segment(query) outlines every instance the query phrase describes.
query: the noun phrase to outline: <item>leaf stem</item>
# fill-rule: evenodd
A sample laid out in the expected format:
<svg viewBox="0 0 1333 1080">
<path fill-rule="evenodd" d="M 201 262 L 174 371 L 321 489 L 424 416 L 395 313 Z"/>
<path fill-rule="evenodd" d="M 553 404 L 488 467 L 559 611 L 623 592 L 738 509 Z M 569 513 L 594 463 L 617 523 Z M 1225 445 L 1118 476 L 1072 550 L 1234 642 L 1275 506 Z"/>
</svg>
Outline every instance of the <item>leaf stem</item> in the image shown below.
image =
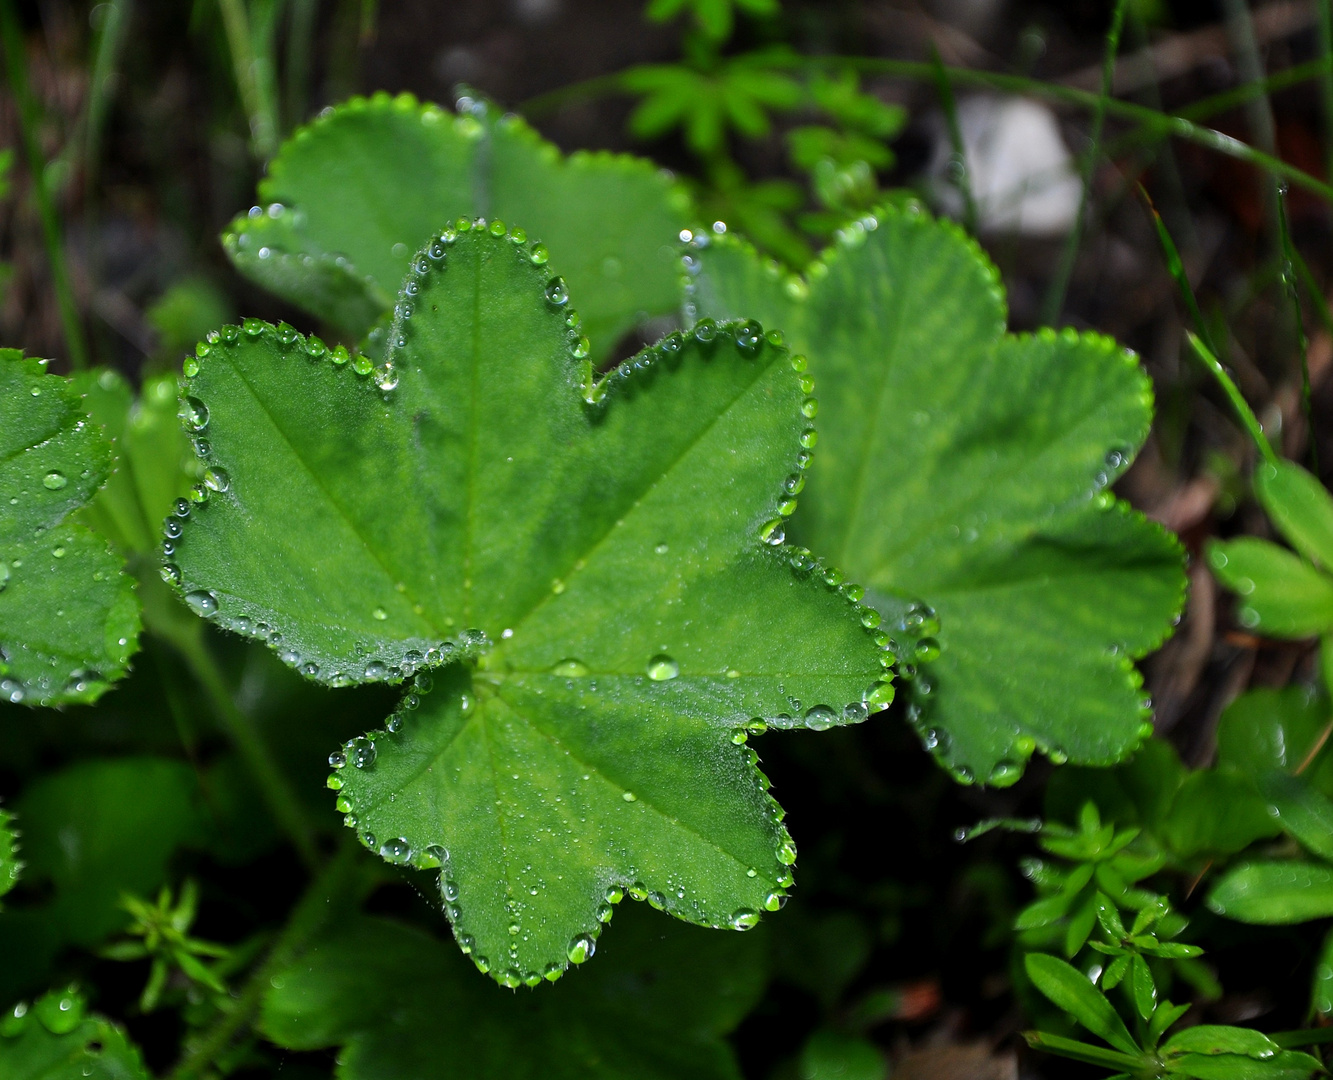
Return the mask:
<svg viewBox="0 0 1333 1080">
<path fill-rule="evenodd" d="M 1097 163 L 1101 153 L 1101 145 L 1107 106 L 1111 98 L 1117 55 L 1127 7 L 1127 0 L 1117 0 L 1107 35 L 1100 92 L 1093 116 L 1090 144 L 1084 157 L 1081 173 L 1081 191 L 1078 210 L 1061 256 L 1055 277 L 1051 283 L 1043 306 L 1042 323 L 1048 325 L 1055 324 L 1063 307 L 1081 243 L 1084 225 L 1088 210 Z"/>
<path fill-rule="evenodd" d="M 39 123 L 37 104 L 33 97 L 28 77 L 23 33 L 12 0 L 0 0 L 0 30 L 9 85 L 17 106 L 21 140 L 31 179 L 33 194 L 42 224 L 44 241 L 71 368 L 80 371 L 88 365 L 88 351 L 82 325 L 70 282 L 61 227 L 46 180 L 44 159 L 40 149 L 37 130 Z"/>
<path fill-rule="evenodd" d="M 307 817 L 290 783 L 277 764 L 267 742 L 251 718 L 237 707 L 219 667 L 202 634 L 186 637 L 174 634 L 169 639 L 185 660 L 199 684 L 204 690 L 214 711 L 255 777 L 271 812 L 295 847 L 303 864 L 312 871 L 319 863 L 319 855 Z"/>
<path fill-rule="evenodd" d="M 263 997 L 273 976 L 296 960 L 323 926 L 334 908 L 332 902 L 352 887 L 358 867 L 359 847 L 349 839 L 312 882 L 294 908 L 285 926 L 264 960 L 253 972 L 231 1009 L 188 1046 L 181 1060 L 170 1074 L 168 1080 L 186 1080 L 199 1075 L 211 1067 L 239 1033 L 251 1025 L 262 1004 Z"/>
<path fill-rule="evenodd" d="M 1299 295 L 1295 265 L 1297 257 L 1289 226 L 1285 185 L 1277 185 L 1275 197 L 1280 243 L 1280 277 L 1291 306 L 1302 380 L 1301 403 L 1307 426 L 1311 470 L 1317 478 L 1320 472 L 1317 439 L 1312 406 L 1312 395 L 1308 361 L 1309 343 L 1304 326 L 1303 313 Z"/>
</svg>

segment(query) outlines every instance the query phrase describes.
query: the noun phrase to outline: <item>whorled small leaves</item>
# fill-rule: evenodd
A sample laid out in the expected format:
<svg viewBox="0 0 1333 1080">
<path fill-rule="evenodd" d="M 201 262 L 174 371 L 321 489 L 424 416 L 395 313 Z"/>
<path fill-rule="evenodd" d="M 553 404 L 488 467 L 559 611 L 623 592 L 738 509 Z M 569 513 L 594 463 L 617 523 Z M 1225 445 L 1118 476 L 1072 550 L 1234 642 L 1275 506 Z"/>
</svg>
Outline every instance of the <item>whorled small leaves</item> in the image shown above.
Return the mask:
<svg viewBox="0 0 1333 1080">
<path fill-rule="evenodd" d="M 125 565 L 104 538 L 70 519 L 73 513 L 88 503 L 108 477 L 113 447 L 88 415 L 81 397 L 66 380 L 46 374 L 41 361 L 23 358 L 15 349 L 0 351 L 0 697 L 7 701 L 46 705 L 92 702 L 123 674 L 138 645 L 140 618 L 132 581 L 123 571 Z"/>
<path fill-rule="evenodd" d="M 353 741 L 330 758 L 339 806 L 364 843 L 390 862 L 440 868 L 443 900 L 463 949 L 505 985 L 536 984 L 587 958 L 615 903 L 628 894 L 694 923 L 746 929 L 783 903 L 796 851 L 746 738 L 770 726 L 821 729 L 860 720 L 892 698 L 879 613 L 860 604 L 861 590 L 783 539 L 814 446 L 814 402 L 803 362 L 755 322 L 737 322 L 664 339 L 598 380 L 568 287 L 519 229 L 463 218 L 417 253 L 399 299 L 383 366 L 256 320 L 215 333 L 188 366 L 182 417 L 204 453 L 209 500 L 169 526 L 166 570 L 195 612 L 271 645 L 290 666 L 329 684 L 416 678 L 384 730 Z"/>
<path fill-rule="evenodd" d="M 1113 498 L 1108 486 L 1126 469 L 1149 432 L 1153 391 L 1135 356 L 1105 337 L 1068 331 L 1005 335 L 1006 309 L 997 271 L 962 230 L 912 209 L 882 211 L 852 223 L 805 277 L 790 276 L 729 236 L 695 236 L 685 252 L 687 318 L 703 324 L 744 314 L 781 328 L 820 381 L 821 455 L 791 532 L 867 584 L 867 600 L 883 613 L 910 689 L 908 716 L 930 748 L 960 781 L 1011 785 L 1037 747 L 1058 759 L 1105 765 L 1126 756 L 1151 730 L 1150 711 L 1133 660 L 1162 643 L 1184 603 L 1183 553 L 1175 538 Z"/>
</svg>

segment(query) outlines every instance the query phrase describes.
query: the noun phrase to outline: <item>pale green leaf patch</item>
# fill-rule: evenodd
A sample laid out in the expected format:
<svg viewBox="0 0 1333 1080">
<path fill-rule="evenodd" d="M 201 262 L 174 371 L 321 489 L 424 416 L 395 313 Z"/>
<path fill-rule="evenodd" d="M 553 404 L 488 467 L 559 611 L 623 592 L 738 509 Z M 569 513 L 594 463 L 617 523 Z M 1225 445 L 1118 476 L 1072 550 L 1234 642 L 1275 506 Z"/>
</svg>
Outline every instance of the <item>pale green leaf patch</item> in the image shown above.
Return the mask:
<svg viewBox="0 0 1333 1080">
<path fill-rule="evenodd" d="M 7 701 L 47 705 L 92 702 L 126 672 L 129 660 L 137 648 L 140 622 L 132 581 L 123 571 L 123 562 L 103 538 L 70 517 L 90 500 L 106 480 L 112 461 L 112 445 L 86 413 L 85 402 L 68 381 L 46 374 L 41 361 L 23 358 L 15 349 L 0 351 L 0 695 Z"/>
<path fill-rule="evenodd" d="M 809 382 L 800 362 L 749 322 L 666 339 L 597 379 L 568 288 L 504 224 L 462 222 L 418 252 L 398 302 L 387 361 L 375 371 L 291 330 L 251 320 L 212 335 L 185 385 L 184 422 L 206 441 L 211 497 L 182 522 L 167 569 L 194 610 L 233 630 L 263 639 L 306 676 L 335 684 L 416 678 L 385 730 L 357 739 L 331 757 L 339 807 L 367 845 L 391 862 L 441 868 L 442 895 L 461 945 L 504 984 L 536 983 L 587 957 L 614 903 L 627 892 L 694 923 L 745 929 L 782 904 L 796 851 L 746 738 L 769 727 L 822 729 L 859 720 L 892 697 L 880 617 L 840 575 L 782 540 L 815 440 Z"/>
<path fill-rule="evenodd" d="M 49 992 L 34 1002 L 20 1002 L 9 1007 L 0 1017 L 0 1076 L 34 1080 L 65 1080 L 70 1077 L 81 1077 L 90 1080 L 149 1080 L 150 1075 L 137 1048 L 119 1026 L 100 1016 L 88 1013 L 85 1000 L 74 988 Z"/>
<path fill-rule="evenodd" d="M 287 140 L 258 189 L 262 205 L 232 222 L 222 242 L 240 272 L 354 337 L 362 336 L 387 311 L 421 241 L 461 215 L 521 222 L 533 242 L 529 257 L 559 265 L 579 300 L 593 357 L 603 358 L 624 334 L 649 318 L 671 314 L 677 299 L 674 243 L 688 216 L 689 199 L 671 176 L 644 159 L 601 152 L 579 152 L 565 158 L 521 120 L 475 98 L 461 98 L 457 115 L 404 94 L 393 98 L 381 92 L 370 99 L 354 98 L 330 110 Z"/>
<path fill-rule="evenodd" d="M 783 331 L 792 350 L 807 354 L 819 384 L 820 456 L 790 533 L 864 581 L 896 642 L 900 673 L 910 676 L 908 718 L 957 779 L 1010 785 L 1037 747 L 1056 759 L 1103 765 L 1124 758 L 1150 730 L 1150 713 L 1133 660 L 1161 644 L 1184 603 L 1183 552 L 1175 538 L 1113 498 L 1108 486 L 1127 469 L 1149 430 L 1154 395 L 1136 357 L 1105 337 L 1067 331 L 1007 336 L 1005 303 L 996 269 L 959 229 L 911 210 L 885 210 L 852 224 L 803 278 L 787 274 L 732 237 L 697 237 L 685 253 L 688 320 L 750 316 Z"/>
</svg>

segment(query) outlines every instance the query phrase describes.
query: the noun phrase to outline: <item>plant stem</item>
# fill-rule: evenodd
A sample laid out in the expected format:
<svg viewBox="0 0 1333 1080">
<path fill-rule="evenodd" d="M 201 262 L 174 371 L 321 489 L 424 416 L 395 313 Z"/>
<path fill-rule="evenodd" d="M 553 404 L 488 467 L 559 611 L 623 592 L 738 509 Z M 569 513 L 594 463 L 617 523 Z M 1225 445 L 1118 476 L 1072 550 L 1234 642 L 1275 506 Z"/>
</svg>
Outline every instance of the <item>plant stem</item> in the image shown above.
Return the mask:
<svg viewBox="0 0 1333 1080">
<path fill-rule="evenodd" d="M 1270 464 L 1277 464 L 1278 457 L 1252 410 L 1219 360 L 1197 335 L 1187 330 L 1186 332 L 1189 343 L 1197 355 L 1225 392 L 1243 426 L 1251 437 L 1264 459 Z"/>
<path fill-rule="evenodd" d="M 17 106 L 21 139 L 30 174 L 34 199 L 41 219 L 46 250 L 71 368 L 81 370 L 88 365 L 88 351 L 82 325 L 70 282 L 61 227 L 46 181 L 45 162 L 40 149 L 37 130 L 39 124 L 38 109 L 29 84 L 23 35 L 12 0 L 0 0 L 0 27 L 9 85 Z"/>
<path fill-rule="evenodd" d="M 1301 402 L 1307 425 L 1311 470 L 1315 476 L 1320 475 L 1317 436 L 1314 421 L 1308 359 L 1309 343 L 1305 330 L 1295 267 L 1297 257 L 1290 231 L 1287 210 L 1285 185 L 1280 185 L 1274 194 L 1279 227 L 1281 280 L 1290 302 L 1299 357 L 1302 382 Z"/>
<path fill-rule="evenodd" d="M 187 638 L 175 634 L 170 640 L 186 661 L 196 679 L 207 695 L 216 714 L 255 777 L 271 812 L 295 847 L 304 865 L 313 870 L 320 862 L 313 834 L 305 813 L 291 785 L 278 766 L 266 741 L 250 717 L 237 707 L 223 676 L 202 634 Z"/>
<path fill-rule="evenodd" d="M 358 867 L 359 847 L 349 839 L 314 880 L 295 906 L 285 926 L 264 960 L 253 972 L 230 1010 L 224 1014 L 187 1049 L 182 1059 L 169 1075 L 169 1080 L 186 1080 L 199 1075 L 211 1067 L 237 1036 L 252 1024 L 274 975 L 290 965 L 305 951 L 311 940 L 323 927 L 334 908 L 333 901 L 351 891 Z"/>
<path fill-rule="evenodd" d="M 1128 0 L 1117 0 L 1106 39 L 1101 88 L 1094 112 L 1089 148 L 1084 158 L 1081 176 L 1081 194 L 1077 213 L 1065 245 L 1056 274 L 1049 288 L 1043 307 L 1042 322 L 1047 325 L 1054 324 L 1063 308 L 1081 242 L 1084 224 L 1087 215 L 1096 168 L 1099 159 L 1107 105 L 1111 99 L 1116 61 Z"/>
</svg>

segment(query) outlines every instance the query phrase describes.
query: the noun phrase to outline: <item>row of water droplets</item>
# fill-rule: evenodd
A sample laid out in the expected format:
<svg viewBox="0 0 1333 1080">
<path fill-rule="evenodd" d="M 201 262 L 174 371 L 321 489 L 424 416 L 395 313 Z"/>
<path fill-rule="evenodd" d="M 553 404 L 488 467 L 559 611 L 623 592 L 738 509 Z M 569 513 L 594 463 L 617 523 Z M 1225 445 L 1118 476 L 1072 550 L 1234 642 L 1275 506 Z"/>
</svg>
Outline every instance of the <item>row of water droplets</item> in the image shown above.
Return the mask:
<svg viewBox="0 0 1333 1080">
<path fill-rule="evenodd" d="M 90 668 L 79 668 L 67 674 L 54 672 L 58 665 L 54 656 L 47 660 L 53 671 L 52 677 L 41 677 L 27 684 L 11 674 L 9 652 L 0 644 L 0 700 L 15 704 L 30 701 L 44 703 L 56 694 L 77 695 L 86 693 L 106 681 L 101 673 Z M 29 478 L 33 485 L 32 492 L 25 486 L 10 494 L 7 505 L 16 507 L 30 496 L 42 501 L 54 496 L 68 498 L 59 494 L 69 487 L 70 477 L 64 469 L 37 466 L 36 473 Z M 23 456 L 44 457 L 49 451 L 62 449 L 62 443 L 71 439 L 76 447 L 91 422 L 86 416 L 79 416 L 72 424 L 39 443 L 24 449 Z M 34 539 L 40 540 L 46 532 L 52 533 L 49 551 L 51 558 L 59 560 L 65 558 L 69 549 L 69 540 L 54 532 L 57 526 L 40 525 L 34 532 Z M 0 594 L 7 590 L 16 572 L 24 568 L 23 556 L 0 556 Z M 51 361 L 39 358 L 35 362 L 43 367 L 43 374 L 36 376 L 29 387 L 30 397 L 39 398 L 44 394 L 45 367 Z M 84 467 L 78 471 L 79 481 L 87 481 L 92 474 L 91 469 Z M 91 575 L 96 583 L 106 577 L 101 569 Z M 64 386 L 63 381 L 51 376 L 52 382 Z M 118 643 L 123 648 L 129 642 L 123 637 Z M 65 615 L 62 609 L 53 613 L 58 617 Z"/>
<path fill-rule="evenodd" d="M 218 595 L 210 589 L 191 589 L 184 594 L 184 602 L 197 615 L 210 619 L 222 613 L 224 624 L 236 633 L 266 641 L 286 664 L 308 677 L 336 686 L 410 678 L 418 669 L 473 658 L 490 649 L 491 643 L 484 631 L 468 628 L 453 639 L 415 647 L 405 642 L 399 655 L 376 657 L 367 644 L 358 643 L 359 668 L 325 670 L 284 640 L 283 633 L 263 619 L 243 613 L 222 612 Z M 209 333 L 183 365 L 186 377 L 193 380 L 214 350 L 234 348 L 246 340 L 276 342 L 282 353 L 303 357 L 313 365 L 327 360 L 335 372 L 348 368 L 388 398 L 398 385 L 398 375 L 391 362 L 376 368 L 367 357 L 339 345 L 329 347 L 315 335 L 303 336 L 286 322 L 275 326 L 258 319 L 246 318 L 240 326 L 230 325 Z M 207 435 L 211 417 L 206 403 L 186 392 L 181 399 L 180 417 L 198 456 L 207 463 L 202 479 L 184 499 L 178 499 L 163 526 L 163 564 L 160 571 L 164 582 L 180 588 L 183 572 L 173 559 L 189 519 L 215 497 L 229 492 L 233 483 L 227 470 L 213 460 L 212 448 Z M 375 609 L 372 617 L 383 620 L 383 609 Z M 443 261 L 443 249 L 428 256 Z"/>
</svg>

